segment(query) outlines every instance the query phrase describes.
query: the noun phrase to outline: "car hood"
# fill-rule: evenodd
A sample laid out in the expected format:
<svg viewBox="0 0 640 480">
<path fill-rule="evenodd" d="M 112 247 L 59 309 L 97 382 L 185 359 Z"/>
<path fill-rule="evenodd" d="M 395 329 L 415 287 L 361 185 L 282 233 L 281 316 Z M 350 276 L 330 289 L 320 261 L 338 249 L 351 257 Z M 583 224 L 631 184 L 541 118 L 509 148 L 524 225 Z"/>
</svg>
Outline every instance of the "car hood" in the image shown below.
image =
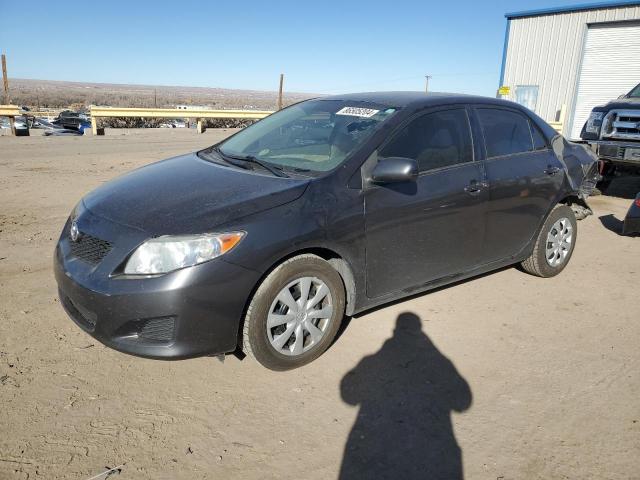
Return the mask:
<svg viewBox="0 0 640 480">
<path fill-rule="evenodd" d="M 634 97 L 632 98 L 625 98 L 614 100 L 602 106 L 595 107 L 594 110 L 599 111 L 608 111 L 614 109 L 640 109 L 640 97 Z"/>
<path fill-rule="evenodd" d="M 143 230 L 153 236 L 209 232 L 219 225 L 293 201 L 301 196 L 309 183 L 310 179 L 282 178 L 220 165 L 199 158 L 195 152 L 148 165 L 108 182 L 85 196 L 83 200 L 84 206 L 94 214 L 117 223 Z"/>
</svg>

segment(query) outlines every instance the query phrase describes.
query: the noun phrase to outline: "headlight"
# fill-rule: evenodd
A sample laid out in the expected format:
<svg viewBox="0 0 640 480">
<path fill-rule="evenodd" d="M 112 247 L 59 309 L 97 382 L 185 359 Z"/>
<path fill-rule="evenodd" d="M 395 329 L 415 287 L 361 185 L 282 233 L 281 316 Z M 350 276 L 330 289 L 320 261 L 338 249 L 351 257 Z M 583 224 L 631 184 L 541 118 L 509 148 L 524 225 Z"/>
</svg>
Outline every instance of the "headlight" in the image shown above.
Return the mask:
<svg viewBox="0 0 640 480">
<path fill-rule="evenodd" d="M 602 124 L 602 120 L 604 116 L 604 112 L 591 112 L 586 125 L 586 129 L 585 129 L 587 133 L 593 133 L 598 134 L 600 130 Z"/>
<path fill-rule="evenodd" d="M 234 248 L 244 236 L 245 232 L 232 232 L 234 233 L 175 236 L 166 236 L 150 239 L 138 247 L 126 263 L 124 271 L 125 274 L 153 274 L 166 273 L 178 269 L 199 264 L 220 256 Z"/>
</svg>

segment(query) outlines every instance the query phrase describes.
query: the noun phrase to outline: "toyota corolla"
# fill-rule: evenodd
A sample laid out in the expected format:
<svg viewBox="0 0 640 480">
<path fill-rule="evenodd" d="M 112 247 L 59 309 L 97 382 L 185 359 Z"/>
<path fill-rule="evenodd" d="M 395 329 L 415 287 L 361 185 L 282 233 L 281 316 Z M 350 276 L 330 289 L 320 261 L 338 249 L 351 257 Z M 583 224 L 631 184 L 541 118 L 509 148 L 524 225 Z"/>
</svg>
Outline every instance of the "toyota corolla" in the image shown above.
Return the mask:
<svg viewBox="0 0 640 480">
<path fill-rule="evenodd" d="M 148 165 L 103 185 L 80 200 L 65 225 L 55 251 L 55 273 L 62 305 L 77 325 L 106 345 L 131 354 L 160 359 L 176 359 L 234 352 L 250 355 L 269 369 L 282 370 L 298 367 L 318 357 L 330 346 L 344 318 L 391 301 L 509 265 L 520 264 L 525 271 L 543 277 L 555 276 L 566 267 L 577 244 L 577 220 L 590 212 L 586 200 L 597 178 L 594 155 L 582 146 L 569 143 L 532 112 L 514 103 L 481 97 L 392 92 L 335 96 L 305 101 L 279 111 L 209 148 Z"/>
</svg>

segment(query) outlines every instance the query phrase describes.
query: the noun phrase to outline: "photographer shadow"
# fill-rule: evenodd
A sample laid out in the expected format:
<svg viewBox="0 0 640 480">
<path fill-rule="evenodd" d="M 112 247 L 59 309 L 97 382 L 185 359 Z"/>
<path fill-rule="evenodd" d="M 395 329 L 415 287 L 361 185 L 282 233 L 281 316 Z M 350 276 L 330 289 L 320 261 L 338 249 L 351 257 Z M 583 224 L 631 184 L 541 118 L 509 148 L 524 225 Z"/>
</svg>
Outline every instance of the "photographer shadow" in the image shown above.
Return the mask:
<svg viewBox="0 0 640 480">
<path fill-rule="evenodd" d="M 450 415 L 452 411 L 461 412 L 469 408 L 472 402 L 472 394 L 469 386 L 450 360 L 441 353 L 422 330 L 420 318 L 411 312 L 398 315 L 394 336 L 387 340 L 378 352 L 361 360 L 357 366 L 345 375 L 341 382 L 341 398 L 348 404 L 360 407 L 357 418 L 346 443 L 339 479 L 397 478 L 402 479 L 441 479 L 454 480 L 463 478 L 461 450 L 455 438 Z"/>
</svg>

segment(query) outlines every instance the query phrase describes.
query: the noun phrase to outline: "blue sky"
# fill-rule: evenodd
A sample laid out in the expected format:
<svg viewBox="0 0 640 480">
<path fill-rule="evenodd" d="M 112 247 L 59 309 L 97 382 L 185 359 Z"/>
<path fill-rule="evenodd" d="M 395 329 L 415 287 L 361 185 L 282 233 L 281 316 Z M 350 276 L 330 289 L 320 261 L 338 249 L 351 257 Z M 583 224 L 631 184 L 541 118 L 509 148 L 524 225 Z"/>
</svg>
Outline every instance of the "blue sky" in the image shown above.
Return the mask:
<svg viewBox="0 0 640 480">
<path fill-rule="evenodd" d="M 467 0 L 451 1 L 351 0 L 299 1 L 167 1 L 143 2 L 111 0 L 104 2 L 68 2 L 0 0 L 0 48 L 7 56 L 10 77 L 96 82 L 199 86 L 269 90 L 277 89 L 279 73 L 285 73 L 285 90 L 318 93 L 335 93 L 376 90 L 420 90 L 424 88 L 424 74 L 431 74 L 430 90 L 494 95 L 498 84 L 504 37 L 506 12 L 570 5 L 578 2 L 550 0 L 498 1 L 484 2 Z"/>
</svg>

